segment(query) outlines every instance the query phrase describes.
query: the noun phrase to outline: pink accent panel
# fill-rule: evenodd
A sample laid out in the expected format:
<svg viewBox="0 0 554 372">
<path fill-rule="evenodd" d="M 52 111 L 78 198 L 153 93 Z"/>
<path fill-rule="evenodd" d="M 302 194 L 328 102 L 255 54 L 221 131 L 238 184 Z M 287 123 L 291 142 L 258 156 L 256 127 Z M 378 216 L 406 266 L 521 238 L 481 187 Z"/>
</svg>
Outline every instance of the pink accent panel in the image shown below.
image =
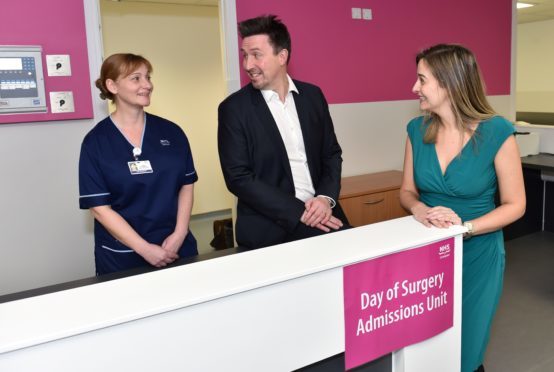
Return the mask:
<svg viewBox="0 0 554 372">
<path fill-rule="evenodd" d="M 453 326 L 454 244 L 454 239 L 450 238 L 439 242 L 345 267 L 343 271 L 345 322 L 345 364 L 348 369 L 364 364 L 386 354 L 437 335 Z"/>
<path fill-rule="evenodd" d="M 45 81 L 45 90 L 47 105 L 50 112 L 49 92 L 64 91 L 72 91 L 74 96 L 75 112 L 56 114 L 49 113 L 33 114 L 0 114 L 0 123 L 33 122 L 89 118 L 93 117 L 91 90 L 85 23 L 84 5 L 82 0 L 19 0 L 15 1 L 3 1 L 1 8 L 0 35 L 0 45 L 41 45 L 43 50 L 43 58 L 42 62 Z M 70 54 L 72 77 L 47 77 L 46 54 Z"/>
<path fill-rule="evenodd" d="M 274 14 L 279 16 L 287 26 L 292 38 L 292 50 L 289 72 L 294 78 L 313 83 L 321 87 L 330 103 L 349 103 L 416 99 L 411 90 L 416 78 L 415 56 L 420 50 L 438 43 L 460 43 L 471 49 L 477 56 L 490 95 L 510 95 L 511 39 L 512 0 L 460 0 L 456 1 L 426 0 L 393 2 L 385 0 L 341 0 L 331 1 L 309 0 L 236 0 L 238 21 L 266 14 Z M 372 8 L 373 20 L 369 21 L 351 19 L 351 7 Z M 249 81 L 243 73 L 240 80 L 244 85 Z"/>
</svg>

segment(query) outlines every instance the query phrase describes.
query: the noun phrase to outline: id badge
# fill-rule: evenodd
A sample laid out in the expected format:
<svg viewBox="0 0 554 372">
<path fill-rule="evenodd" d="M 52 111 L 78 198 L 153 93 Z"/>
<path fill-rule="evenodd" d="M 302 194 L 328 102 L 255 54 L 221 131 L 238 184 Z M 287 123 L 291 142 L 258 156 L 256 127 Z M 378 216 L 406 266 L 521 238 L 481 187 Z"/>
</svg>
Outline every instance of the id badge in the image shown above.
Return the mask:
<svg viewBox="0 0 554 372">
<path fill-rule="evenodd" d="M 131 175 L 135 175 L 149 173 L 153 173 L 153 170 L 149 160 L 143 160 L 141 161 L 132 161 L 128 162 L 128 165 Z"/>
</svg>

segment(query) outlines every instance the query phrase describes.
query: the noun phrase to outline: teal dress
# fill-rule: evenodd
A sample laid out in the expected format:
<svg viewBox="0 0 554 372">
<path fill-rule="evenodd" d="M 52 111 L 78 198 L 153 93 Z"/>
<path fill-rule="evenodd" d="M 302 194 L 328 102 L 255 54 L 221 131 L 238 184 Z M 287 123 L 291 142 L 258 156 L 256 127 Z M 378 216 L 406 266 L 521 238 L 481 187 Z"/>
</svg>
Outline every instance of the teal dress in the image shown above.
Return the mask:
<svg viewBox="0 0 554 372">
<path fill-rule="evenodd" d="M 443 175 L 440 166 L 434 144 L 422 142 L 427 124 L 422 117 L 415 118 L 408 125 L 407 130 L 412 145 L 414 178 L 422 202 L 431 207 L 444 206 L 453 209 L 463 221 L 473 220 L 495 209 L 494 197 L 497 190 L 497 179 L 494 164 L 495 156 L 502 145 L 515 130 L 512 124 L 502 117 L 496 116 L 479 124 L 473 137 L 462 150 L 461 154 L 453 159 Z M 463 241 L 462 320 L 462 372 L 472 372 L 482 364 L 486 347 L 489 339 L 490 327 L 501 295 L 505 258 L 502 230 L 472 237 Z"/>
</svg>

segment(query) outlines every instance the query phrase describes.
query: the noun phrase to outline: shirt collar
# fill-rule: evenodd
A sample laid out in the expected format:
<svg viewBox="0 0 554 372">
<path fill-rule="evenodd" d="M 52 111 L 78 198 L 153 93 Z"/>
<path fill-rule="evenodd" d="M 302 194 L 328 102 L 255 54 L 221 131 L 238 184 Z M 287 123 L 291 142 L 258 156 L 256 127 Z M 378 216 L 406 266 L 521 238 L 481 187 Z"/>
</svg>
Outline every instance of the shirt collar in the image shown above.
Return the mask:
<svg viewBox="0 0 554 372">
<path fill-rule="evenodd" d="M 278 100 L 278 93 L 272 90 L 261 90 L 261 92 L 266 102 L 270 103 L 269 102 L 276 97 Z M 299 94 L 299 92 L 293 81 L 289 75 L 287 73 L 288 85 L 288 93 L 294 92 L 298 94 Z"/>
</svg>

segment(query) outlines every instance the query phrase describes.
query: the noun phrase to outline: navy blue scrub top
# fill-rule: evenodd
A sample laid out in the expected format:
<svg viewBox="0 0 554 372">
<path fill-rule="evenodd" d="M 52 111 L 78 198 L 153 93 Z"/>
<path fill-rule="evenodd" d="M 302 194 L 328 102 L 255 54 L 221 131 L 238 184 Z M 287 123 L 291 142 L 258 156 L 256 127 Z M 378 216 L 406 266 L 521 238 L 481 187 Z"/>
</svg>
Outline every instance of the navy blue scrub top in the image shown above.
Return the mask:
<svg viewBox="0 0 554 372">
<path fill-rule="evenodd" d="M 132 145 L 109 117 L 98 123 L 85 137 L 82 144 L 79 165 L 80 209 L 87 209 L 97 206 L 110 205 L 112 209 L 120 214 L 142 238 L 151 243 L 160 245 L 175 229 L 178 205 L 178 195 L 182 186 L 196 182 L 198 178 L 195 170 L 188 140 L 180 127 L 166 119 L 146 113 L 141 149 L 141 154 L 137 159 L 150 161 L 153 173 L 131 174 L 128 163 L 135 160 Z M 130 248 L 117 241 L 99 222 L 95 220 L 95 254 L 97 274 L 103 274 L 149 264 Z M 180 257 L 189 256 L 197 254 L 196 241 L 190 230 L 179 252 Z"/>
</svg>

